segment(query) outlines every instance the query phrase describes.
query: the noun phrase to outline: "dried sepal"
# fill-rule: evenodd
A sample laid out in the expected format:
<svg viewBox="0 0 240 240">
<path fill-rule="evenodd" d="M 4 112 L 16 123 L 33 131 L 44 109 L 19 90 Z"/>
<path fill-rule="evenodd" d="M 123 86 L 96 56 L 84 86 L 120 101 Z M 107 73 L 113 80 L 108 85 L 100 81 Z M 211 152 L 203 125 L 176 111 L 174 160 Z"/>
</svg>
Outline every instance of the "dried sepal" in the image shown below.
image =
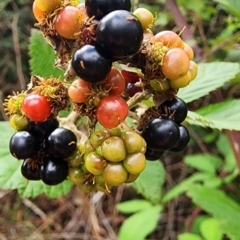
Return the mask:
<svg viewBox="0 0 240 240">
<path fill-rule="evenodd" d="M 21 109 L 23 100 L 24 100 L 27 94 L 26 92 L 16 92 L 18 93 L 13 92 L 13 95 L 9 95 L 5 100 L 3 104 L 4 108 L 4 110 L 8 116 L 11 116 L 15 114 L 19 114 L 22 115 Z"/>
</svg>

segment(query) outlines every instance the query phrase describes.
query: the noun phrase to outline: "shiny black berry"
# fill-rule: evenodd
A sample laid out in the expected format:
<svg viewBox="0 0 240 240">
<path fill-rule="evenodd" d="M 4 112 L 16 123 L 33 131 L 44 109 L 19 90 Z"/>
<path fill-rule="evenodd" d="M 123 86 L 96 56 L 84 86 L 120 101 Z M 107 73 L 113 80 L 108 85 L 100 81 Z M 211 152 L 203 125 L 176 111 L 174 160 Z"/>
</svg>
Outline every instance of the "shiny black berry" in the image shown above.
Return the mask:
<svg viewBox="0 0 240 240">
<path fill-rule="evenodd" d="M 45 184 L 50 185 L 56 185 L 62 182 L 67 178 L 68 174 L 69 166 L 68 168 L 68 163 L 61 158 L 57 158 L 49 157 L 45 159 L 44 158 L 44 162 L 40 170 L 41 179 Z"/>
<path fill-rule="evenodd" d="M 70 130 L 63 128 L 56 128 L 49 136 L 46 143 L 47 149 L 50 154 L 56 157 L 63 158 L 67 158 L 71 156 L 74 152 L 76 150 L 77 144 L 77 139 L 74 133 Z"/>
<path fill-rule="evenodd" d="M 125 89 L 125 94 L 126 92 L 127 96 L 132 97 L 137 93 L 142 91 L 144 89 L 140 86 L 138 86 L 133 83 L 127 83 L 127 85 Z"/>
<path fill-rule="evenodd" d="M 179 141 L 174 145 L 175 146 L 168 151 L 174 152 L 178 152 L 183 150 L 188 144 L 190 140 L 190 137 L 188 129 L 184 126 L 180 125 L 182 126 L 179 126 L 180 136 L 180 138 Z"/>
<path fill-rule="evenodd" d="M 97 42 L 108 51 L 113 57 L 118 58 L 123 58 L 135 54 L 139 49 L 141 45 L 143 38 L 143 29 L 141 24 L 137 18 L 132 14 L 128 11 L 124 10 L 117 10 L 108 14 L 102 18 L 98 25 L 96 32 L 97 38 Z"/>
<path fill-rule="evenodd" d="M 25 159 L 22 164 L 21 168 L 21 172 L 24 177 L 29 180 L 39 180 L 41 179 L 40 174 L 40 165 L 36 163 L 35 162 L 34 160 L 30 159 Z"/>
<path fill-rule="evenodd" d="M 15 158 L 20 159 L 24 159 L 33 157 L 38 151 L 40 147 L 40 145 L 38 141 L 34 135 L 26 131 L 18 131 L 11 137 L 9 145 L 10 152 Z"/>
<path fill-rule="evenodd" d="M 72 67 L 74 70 L 77 76 L 88 82 L 98 82 L 104 80 L 110 71 L 112 66 L 112 61 L 104 52 L 101 48 L 102 47 L 98 47 L 90 45 L 85 45 L 74 53 L 72 60 Z"/>
<path fill-rule="evenodd" d="M 42 137 L 47 136 L 59 126 L 59 123 L 56 118 L 51 118 L 43 122 L 38 123 L 31 121 L 29 122 L 28 131 L 39 137 Z"/>
<path fill-rule="evenodd" d="M 171 148 L 178 142 L 180 135 L 179 128 L 177 124 L 173 121 L 169 119 L 161 118 L 162 119 L 157 118 L 149 121 L 145 126 L 142 132 L 142 136 L 145 140 L 147 144 L 147 147 L 153 150 L 160 151 L 162 151 L 167 150 Z"/>
<path fill-rule="evenodd" d="M 160 159 L 164 153 L 164 151 L 158 151 L 147 148 L 146 153 L 145 151 L 145 156 L 147 160 L 151 161 L 155 161 Z"/>
<path fill-rule="evenodd" d="M 163 113 L 169 116 L 170 118 L 178 123 L 180 123 L 184 121 L 187 115 L 188 109 L 187 104 L 181 99 L 177 97 L 176 97 L 171 100 L 168 100 L 166 101 L 157 108 Z"/>
<path fill-rule="evenodd" d="M 95 16 L 95 19 L 100 19 L 109 13 L 115 10 L 125 10 L 130 11 L 131 9 L 131 1 L 129 0 L 85 0 L 85 5 L 86 11 L 89 17 Z"/>
</svg>

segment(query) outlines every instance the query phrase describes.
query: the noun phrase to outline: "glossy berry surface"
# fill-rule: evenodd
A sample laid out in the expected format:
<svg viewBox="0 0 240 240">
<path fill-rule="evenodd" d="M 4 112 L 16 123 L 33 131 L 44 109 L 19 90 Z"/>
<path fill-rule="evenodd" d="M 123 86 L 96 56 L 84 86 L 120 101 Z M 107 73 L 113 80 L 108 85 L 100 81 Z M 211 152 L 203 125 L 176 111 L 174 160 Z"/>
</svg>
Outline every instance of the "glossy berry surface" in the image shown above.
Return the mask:
<svg viewBox="0 0 240 240">
<path fill-rule="evenodd" d="M 125 93 L 130 97 L 132 97 L 137 93 L 141 92 L 143 90 L 142 87 L 138 86 L 133 83 L 127 83 L 127 85 L 125 89 Z"/>
<path fill-rule="evenodd" d="M 101 175 L 106 165 L 106 160 L 104 160 L 104 158 L 100 156 L 95 152 L 88 153 L 85 159 L 85 165 L 87 170 L 91 173 L 95 175 Z"/>
<path fill-rule="evenodd" d="M 96 115 L 97 115 L 97 119 L 101 125 L 105 127 L 106 128 L 112 128 L 116 127 L 121 123 L 124 121 L 128 114 L 128 106 L 124 99 L 118 96 L 109 96 L 102 99 L 101 100 L 98 105 Z"/>
<path fill-rule="evenodd" d="M 101 20 L 98 25 L 96 32 L 97 38 L 98 43 L 102 45 L 113 57 L 117 58 L 121 58 L 133 55 L 138 51 L 141 45 L 143 38 L 143 29 L 141 24 L 135 16 L 129 12 L 125 10 L 117 10 L 110 13 L 103 18 Z"/>
<path fill-rule="evenodd" d="M 46 120 L 51 114 L 51 105 L 47 98 L 36 93 L 32 93 L 32 94 L 27 95 L 22 104 L 22 111 L 31 121 L 38 122 L 42 122 Z"/>
<path fill-rule="evenodd" d="M 35 123 L 37 122 L 30 121 L 28 125 L 28 131 L 35 135 L 35 136 L 40 137 L 46 137 L 52 132 L 59 126 L 59 123 L 57 119 L 55 118 L 51 118 L 45 121 L 40 123 Z"/>
<path fill-rule="evenodd" d="M 55 29 L 59 35 L 67 39 L 75 39 L 77 38 L 77 34 L 82 26 L 86 16 L 83 11 L 83 10 L 73 6 L 67 6 L 64 8 L 58 13 L 54 22 L 54 25 Z"/>
<path fill-rule="evenodd" d="M 52 1 L 46 0 L 35 0 L 35 1 L 37 8 L 41 10 L 42 11 L 52 11 L 61 5 L 61 0 L 50 0 Z"/>
<path fill-rule="evenodd" d="M 123 140 L 119 137 L 114 136 L 110 137 L 105 140 L 104 141 L 101 146 L 102 154 L 108 161 L 115 162 L 119 162 L 123 160 L 126 156 L 126 151 Z"/>
<path fill-rule="evenodd" d="M 179 48 L 183 49 L 184 48 L 184 44 L 181 38 L 174 32 L 169 30 L 165 30 L 157 33 L 154 37 L 155 42 L 162 42 L 164 46 L 166 46 L 171 49 L 174 48 Z"/>
<path fill-rule="evenodd" d="M 138 174 L 142 172 L 145 168 L 146 164 L 146 159 L 144 154 L 142 153 L 134 153 L 129 155 L 124 159 L 123 164 L 126 170 L 131 174 Z"/>
<path fill-rule="evenodd" d="M 155 161 L 158 160 L 163 156 L 164 152 L 165 151 L 159 151 L 153 150 L 149 148 L 148 147 L 145 153 L 145 156 L 147 160 L 151 161 Z"/>
<path fill-rule="evenodd" d="M 15 158 L 20 159 L 24 159 L 33 157 L 36 154 L 40 147 L 38 142 L 35 136 L 30 133 L 26 131 L 18 131 L 12 136 L 10 140 L 9 147 L 11 153 Z"/>
<path fill-rule="evenodd" d="M 153 26 L 154 22 L 154 17 L 153 15 L 148 9 L 144 8 L 137 8 L 133 13 L 139 20 L 141 22 L 143 29 L 150 28 Z"/>
<path fill-rule="evenodd" d="M 166 101 L 157 108 L 162 112 L 166 114 L 173 120 L 178 123 L 180 123 L 184 121 L 187 116 L 188 108 L 186 103 L 181 99 L 177 97 L 174 98 Z"/>
<path fill-rule="evenodd" d="M 166 78 L 173 81 L 187 74 L 189 67 L 190 62 L 189 58 L 187 54 L 183 49 L 179 48 L 172 48 L 174 49 L 170 49 L 166 54 L 163 59 L 161 69 Z"/>
<path fill-rule="evenodd" d="M 95 46 L 89 45 L 85 45 L 74 53 L 72 60 L 72 67 L 74 70 L 77 76 L 88 82 L 98 82 L 103 80 L 106 78 L 110 71 L 112 66 L 112 61 L 105 54 L 102 50 L 101 48 Z"/>
<path fill-rule="evenodd" d="M 9 121 L 12 128 L 17 131 L 24 130 L 26 130 L 28 127 L 29 122 L 26 116 L 24 116 L 20 114 L 15 114 L 12 116 L 11 117 Z"/>
<path fill-rule="evenodd" d="M 138 82 L 140 78 L 138 74 L 137 73 L 124 70 L 121 71 L 121 72 L 127 83 L 134 83 Z"/>
<path fill-rule="evenodd" d="M 74 152 L 76 150 L 77 144 L 77 139 L 74 133 L 70 130 L 63 128 L 57 128 L 50 134 L 46 142 L 47 148 L 50 154 L 56 157 L 62 158 L 66 158 L 71 156 Z"/>
<path fill-rule="evenodd" d="M 33 4 L 32 9 L 34 16 L 38 22 L 41 22 L 43 19 L 45 15 L 45 11 L 43 11 L 38 8 L 37 9 L 36 3 L 34 0 Z"/>
<path fill-rule="evenodd" d="M 88 82 L 81 79 L 77 79 L 72 82 L 68 89 L 68 94 L 72 101 L 78 103 L 82 103 L 86 102 L 89 98 L 91 94 L 91 83 Z"/>
<path fill-rule="evenodd" d="M 44 183 L 48 185 L 56 185 L 62 182 L 67 178 L 68 174 L 68 163 L 61 158 L 57 158 L 49 157 L 45 159 L 44 158 L 44 162 L 40 170 L 41 178 Z"/>
<path fill-rule="evenodd" d="M 118 69 L 114 68 L 113 67 L 105 80 L 104 80 L 102 84 L 106 90 L 107 90 L 110 95 L 121 95 L 125 89 L 126 83 L 124 78 Z"/>
<path fill-rule="evenodd" d="M 24 177 L 29 180 L 39 180 L 41 179 L 40 174 L 40 166 L 37 164 L 32 162 L 35 160 L 29 159 L 25 159 L 22 164 L 21 167 L 21 172 Z"/>
<path fill-rule="evenodd" d="M 95 16 L 94 17 L 99 20 L 100 19 L 109 13 L 115 10 L 125 10 L 130 11 L 131 9 L 131 1 L 129 0 L 89 0 L 85 0 L 85 4 L 87 13 L 89 17 Z"/>
<path fill-rule="evenodd" d="M 142 132 L 142 136 L 145 140 L 148 148 L 158 151 L 162 151 L 167 150 L 171 148 L 178 142 L 180 135 L 179 128 L 177 124 L 173 121 L 169 119 L 160 118 L 156 118 L 149 121 L 145 126 Z"/>
<path fill-rule="evenodd" d="M 103 176 L 106 182 L 111 185 L 113 186 L 117 186 L 123 183 L 127 180 L 128 174 L 127 170 L 126 170 L 122 164 L 123 163 L 109 163 L 106 167 L 104 171 L 103 172 Z"/>
<path fill-rule="evenodd" d="M 190 137 L 188 129 L 184 126 L 181 125 L 180 127 L 179 125 L 180 137 L 179 141 L 175 144 L 173 148 L 170 149 L 171 152 L 178 152 L 183 150 L 188 144 L 190 140 Z"/>
</svg>

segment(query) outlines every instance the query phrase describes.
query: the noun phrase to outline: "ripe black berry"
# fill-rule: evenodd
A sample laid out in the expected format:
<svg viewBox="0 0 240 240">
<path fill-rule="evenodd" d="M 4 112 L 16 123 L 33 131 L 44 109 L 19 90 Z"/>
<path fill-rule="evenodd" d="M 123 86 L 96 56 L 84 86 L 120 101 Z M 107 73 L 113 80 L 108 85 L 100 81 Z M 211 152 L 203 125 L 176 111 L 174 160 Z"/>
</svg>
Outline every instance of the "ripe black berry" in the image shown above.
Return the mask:
<svg viewBox="0 0 240 240">
<path fill-rule="evenodd" d="M 45 159 L 44 158 L 44 162 L 40 170 L 41 178 L 44 183 L 48 185 L 56 185 L 62 182 L 67 178 L 69 169 L 68 167 L 68 163 L 61 158 L 57 158 L 49 157 Z"/>
<path fill-rule="evenodd" d="M 40 174 L 40 166 L 31 159 L 25 159 L 22 164 L 21 168 L 21 172 L 24 177 L 29 180 L 39 180 L 41 179 Z"/>
<path fill-rule="evenodd" d="M 129 12 L 125 10 L 117 10 L 108 14 L 103 18 L 101 20 L 98 25 L 96 32 L 97 38 L 97 42 L 102 46 L 108 51 L 109 51 L 112 56 L 116 58 L 121 58 L 133 55 L 138 51 L 141 45 L 143 38 L 143 29 L 140 22 L 134 15 Z"/>
<path fill-rule="evenodd" d="M 138 86 L 137 86 L 133 83 L 128 83 L 125 89 L 125 93 L 130 97 L 132 97 L 137 93 L 142 91 L 143 90 L 142 87 Z"/>
<path fill-rule="evenodd" d="M 156 118 L 149 121 L 144 128 L 142 132 L 142 136 L 145 140 L 147 144 L 148 148 L 153 149 L 151 150 L 162 151 L 167 150 L 173 147 L 178 141 L 180 136 L 179 129 L 178 125 L 173 121 L 169 119 L 160 118 L 162 119 L 160 119 Z"/>
<path fill-rule="evenodd" d="M 33 157 L 38 151 L 40 147 L 40 145 L 38 141 L 35 137 L 35 136 L 30 133 L 26 131 L 18 131 L 12 136 L 10 140 L 9 147 L 11 153 L 15 158 L 20 159 L 24 159 Z"/>
<path fill-rule="evenodd" d="M 50 154 L 56 157 L 62 158 L 66 158 L 72 155 L 76 149 L 77 145 L 77 139 L 74 133 L 70 130 L 63 128 L 56 128 L 49 136 L 46 143 L 47 149 Z"/>
<path fill-rule="evenodd" d="M 56 118 L 52 118 L 45 121 L 44 122 L 38 123 L 31 121 L 29 122 L 28 131 L 39 137 L 42 137 L 47 136 L 59 126 L 59 123 Z"/>
<path fill-rule="evenodd" d="M 160 159 L 164 153 L 164 151 L 157 151 L 147 148 L 146 153 L 145 151 L 145 156 L 147 160 L 151 161 L 155 161 Z"/>
<path fill-rule="evenodd" d="M 188 110 L 187 105 L 183 100 L 177 97 L 176 97 L 171 100 L 168 100 L 166 101 L 158 107 L 159 110 L 164 113 L 171 117 L 170 118 L 178 123 L 180 123 L 184 121 L 187 115 Z"/>
<path fill-rule="evenodd" d="M 89 17 L 95 16 L 95 19 L 100 19 L 109 13 L 115 10 L 125 10 L 130 11 L 131 9 L 131 1 L 129 0 L 85 0 L 85 3 L 86 11 Z"/>
<path fill-rule="evenodd" d="M 181 125 L 180 127 L 179 125 L 180 137 L 179 141 L 175 144 L 173 148 L 172 148 L 168 151 L 174 152 L 178 152 L 183 150 L 188 144 L 190 140 L 190 137 L 189 132 L 187 128 Z"/>
<path fill-rule="evenodd" d="M 94 46 L 90 45 L 85 45 L 74 53 L 72 60 L 72 67 L 74 70 L 77 76 L 88 82 L 98 82 L 104 80 L 110 71 L 112 66 L 112 60 L 108 58 L 101 48 L 99 47 Z"/>
</svg>

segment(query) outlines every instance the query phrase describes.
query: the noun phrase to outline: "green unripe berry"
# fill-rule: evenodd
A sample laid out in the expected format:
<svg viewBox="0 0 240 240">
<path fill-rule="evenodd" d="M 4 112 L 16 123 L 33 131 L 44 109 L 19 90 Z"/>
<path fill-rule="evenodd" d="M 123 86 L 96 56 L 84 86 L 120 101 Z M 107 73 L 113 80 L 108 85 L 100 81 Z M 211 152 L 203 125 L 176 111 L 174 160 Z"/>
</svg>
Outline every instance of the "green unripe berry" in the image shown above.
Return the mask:
<svg viewBox="0 0 240 240">
<path fill-rule="evenodd" d="M 118 137 L 112 136 L 114 137 L 110 137 L 103 142 L 101 146 L 102 150 L 102 155 L 105 156 L 103 157 L 109 161 L 114 162 L 119 162 L 123 160 L 126 156 L 126 151 L 124 143 L 122 139 Z"/>
<path fill-rule="evenodd" d="M 123 164 L 127 171 L 131 174 L 137 174 L 141 173 L 144 169 L 146 165 L 146 159 L 144 154 L 142 153 L 135 153 L 130 155 L 129 155 L 124 159 Z"/>
<path fill-rule="evenodd" d="M 95 152 L 90 152 L 85 158 L 85 165 L 87 170 L 94 175 L 97 175 L 102 174 L 103 171 L 106 165 L 106 160 L 100 156 Z"/>
<path fill-rule="evenodd" d="M 80 168 L 70 168 L 68 176 L 70 181 L 75 184 L 78 185 L 78 184 L 82 184 L 84 181 L 84 174 L 81 170 Z"/>
<path fill-rule="evenodd" d="M 121 163 L 109 163 L 106 167 L 103 172 L 103 176 L 106 182 L 111 185 L 114 186 L 118 186 L 122 184 L 127 180 L 128 174 L 127 170 L 124 167 Z"/>
</svg>

